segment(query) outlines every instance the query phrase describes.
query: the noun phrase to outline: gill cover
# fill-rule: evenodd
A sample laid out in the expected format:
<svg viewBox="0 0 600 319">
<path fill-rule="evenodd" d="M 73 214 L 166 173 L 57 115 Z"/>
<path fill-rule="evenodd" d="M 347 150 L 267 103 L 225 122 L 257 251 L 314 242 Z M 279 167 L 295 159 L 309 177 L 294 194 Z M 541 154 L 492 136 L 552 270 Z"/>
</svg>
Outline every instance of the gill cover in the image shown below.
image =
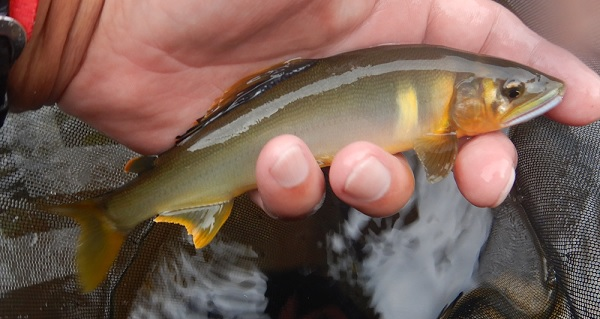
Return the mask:
<svg viewBox="0 0 600 319">
<path fill-rule="evenodd" d="M 504 113 L 512 107 L 510 100 L 503 94 L 501 87 L 504 81 L 485 78 L 470 77 L 460 82 L 457 86 L 456 96 L 454 105 L 452 109 L 452 118 L 457 128 L 457 134 L 460 136 L 471 136 L 501 129 L 501 119 Z"/>
<path fill-rule="evenodd" d="M 457 129 L 457 136 L 471 136 L 498 130 L 507 127 L 524 122 L 550 110 L 560 102 L 564 93 L 564 86 L 562 82 L 527 70 L 522 70 L 522 72 L 508 79 L 503 78 L 477 77 L 471 76 L 457 82 L 455 100 L 451 109 L 451 117 Z"/>
</svg>

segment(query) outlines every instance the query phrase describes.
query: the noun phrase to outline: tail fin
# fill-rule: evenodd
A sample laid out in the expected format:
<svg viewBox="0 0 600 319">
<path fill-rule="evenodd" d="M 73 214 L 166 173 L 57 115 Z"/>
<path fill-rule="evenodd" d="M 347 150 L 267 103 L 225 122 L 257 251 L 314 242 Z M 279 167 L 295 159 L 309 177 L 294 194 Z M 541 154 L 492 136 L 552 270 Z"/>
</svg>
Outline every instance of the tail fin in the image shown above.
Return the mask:
<svg viewBox="0 0 600 319">
<path fill-rule="evenodd" d="M 84 292 L 90 292 L 96 288 L 106 277 L 124 242 L 125 234 L 117 229 L 114 224 L 106 215 L 102 204 L 99 199 L 91 199 L 75 203 L 56 206 L 47 207 L 48 211 L 60 215 L 70 217 L 80 224 L 81 228 L 79 243 L 77 250 L 76 262 L 80 281 Z"/>
</svg>

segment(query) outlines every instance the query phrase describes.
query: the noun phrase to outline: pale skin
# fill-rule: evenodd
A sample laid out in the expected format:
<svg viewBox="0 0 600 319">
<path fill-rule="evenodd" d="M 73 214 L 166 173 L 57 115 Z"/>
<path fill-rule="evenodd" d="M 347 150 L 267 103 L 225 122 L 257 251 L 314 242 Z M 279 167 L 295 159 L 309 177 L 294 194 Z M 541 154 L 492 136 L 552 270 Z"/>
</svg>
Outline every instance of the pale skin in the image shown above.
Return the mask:
<svg viewBox="0 0 600 319">
<path fill-rule="evenodd" d="M 150 0 L 143 2 L 107 0 L 84 62 L 58 102 L 65 111 L 82 119 L 132 149 L 147 154 L 161 153 L 173 145 L 174 137 L 186 131 L 228 87 L 241 77 L 281 61 L 296 57 L 313 58 L 386 43 L 422 43 L 444 45 L 459 49 L 502 57 L 528 65 L 564 80 L 568 88 L 563 103 L 548 114 L 551 119 L 570 125 L 585 125 L 600 118 L 600 78 L 567 51 L 551 44 L 530 30 L 506 9 L 489 0 L 448 1 L 444 0 L 278 1 L 262 1 L 259 7 L 255 1 L 234 0 L 222 2 L 182 0 L 174 1 Z M 330 169 L 330 183 L 336 194 L 343 200 L 371 216 L 388 216 L 405 205 L 414 189 L 413 173 L 402 155 L 391 155 L 371 144 L 359 142 L 347 146 L 336 155 Z M 294 136 L 280 136 L 263 147 L 256 169 L 258 190 L 250 194 L 270 215 L 281 218 L 299 218 L 311 213 L 321 200 L 324 190 L 324 177 L 305 144 Z M 454 171 L 457 185 L 466 199 L 477 206 L 492 207 L 502 202 L 512 184 L 517 157 L 514 146 L 503 134 L 493 133 L 472 138 L 461 146 Z"/>
</svg>

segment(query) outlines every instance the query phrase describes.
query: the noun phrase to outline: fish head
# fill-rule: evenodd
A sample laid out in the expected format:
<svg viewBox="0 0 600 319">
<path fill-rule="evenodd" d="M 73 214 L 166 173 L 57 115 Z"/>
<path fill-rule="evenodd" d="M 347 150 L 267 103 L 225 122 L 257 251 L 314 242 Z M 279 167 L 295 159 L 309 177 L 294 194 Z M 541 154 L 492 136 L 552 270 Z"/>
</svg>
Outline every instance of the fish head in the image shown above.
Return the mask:
<svg viewBox="0 0 600 319">
<path fill-rule="evenodd" d="M 510 68 L 498 68 L 498 74 L 487 74 L 483 76 L 477 76 L 473 74 L 469 74 L 456 81 L 454 102 L 450 109 L 452 120 L 456 128 L 457 136 L 472 136 L 498 130 L 525 122 L 546 112 L 560 103 L 565 90 L 564 84 L 558 79 L 524 67 L 512 67 Z"/>
</svg>

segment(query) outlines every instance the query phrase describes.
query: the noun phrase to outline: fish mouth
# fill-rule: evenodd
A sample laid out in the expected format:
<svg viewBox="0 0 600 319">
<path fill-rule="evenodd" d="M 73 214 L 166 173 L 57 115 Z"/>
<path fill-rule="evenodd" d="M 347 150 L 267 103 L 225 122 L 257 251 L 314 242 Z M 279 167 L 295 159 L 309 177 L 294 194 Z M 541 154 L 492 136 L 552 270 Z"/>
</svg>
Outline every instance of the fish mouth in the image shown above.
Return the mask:
<svg viewBox="0 0 600 319">
<path fill-rule="evenodd" d="M 502 122 L 502 128 L 506 128 L 515 125 L 523 123 L 543 114 L 547 112 L 559 104 L 562 100 L 564 93 L 564 85 L 561 85 L 547 92 L 542 96 L 540 98 L 534 99 L 517 108 L 511 112 L 507 114 Z"/>
</svg>

